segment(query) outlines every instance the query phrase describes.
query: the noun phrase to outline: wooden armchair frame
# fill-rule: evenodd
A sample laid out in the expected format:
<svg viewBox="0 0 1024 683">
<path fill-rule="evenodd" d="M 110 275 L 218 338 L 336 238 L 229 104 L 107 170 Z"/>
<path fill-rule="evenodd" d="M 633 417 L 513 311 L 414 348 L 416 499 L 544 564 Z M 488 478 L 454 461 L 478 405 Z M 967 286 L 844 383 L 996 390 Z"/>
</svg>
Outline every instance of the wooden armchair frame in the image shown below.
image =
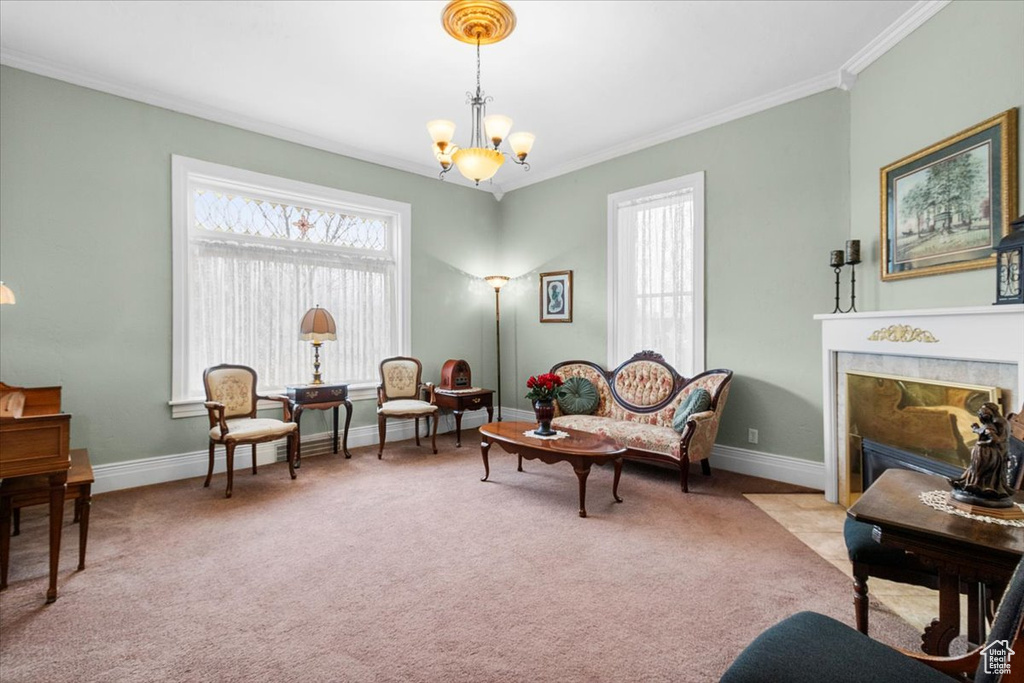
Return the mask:
<svg viewBox="0 0 1024 683">
<path fill-rule="evenodd" d="M 935 656 L 894 647 L 875 641 L 832 618 L 808 612 L 793 615 L 765 631 L 739 655 L 721 679 L 724 683 L 751 683 L 769 680 L 817 681 L 832 680 L 850 681 L 855 680 L 945 680 L 938 673 L 961 681 L 972 680 L 976 683 L 1024 683 L 1024 670 L 1015 659 L 1007 672 L 989 671 L 983 665 L 984 653 L 991 648 L 1002 649 L 1005 644 L 1015 655 L 1024 649 L 1024 560 L 1017 565 L 1002 597 L 986 642 L 963 655 L 952 657 Z M 903 658 L 923 664 L 937 673 L 935 677 Z"/>
<path fill-rule="evenodd" d="M 297 445 L 297 428 L 292 419 L 291 403 L 287 397 L 275 395 L 258 395 L 257 390 L 258 375 L 254 369 L 242 365 L 222 364 L 205 369 L 203 377 L 207 400 L 204 404 L 207 410 L 210 430 L 219 426 L 220 437 L 215 439 L 211 432 L 209 440 L 209 464 L 204 486 L 209 488 L 214 468 L 215 445 L 225 445 L 227 477 L 226 497 L 231 498 L 233 488 L 234 452 L 237 445 L 252 445 L 252 474 L 257 475 L 257 444 L 287 438 L 287 459 L 290 477 L 294 480 L 297 476 L 294 465 Z M 226 404 L 211 400 L 210 374 L 222 370 L 238 370 L 251 374 L 250 412 L 226 417 Z M 256 419 L 259 400 L 267 400 L 281 403 L 283 410 L 283 422 L 294 425 L 290 433 L 284 434 L 274 434 L 251 437 L 231 433 L 227 421 L 231 419 L 245 418 Z"/>
<path fill-rule="evenodd" d="M 382 360 L 379 366 L 381 381 L 377 387 L 377 396 L 378 400 L 377 409 L 379 438 L 378 459 L 382 459 L 382 454 L 386 439 L 386 423 L 389 418 L 412 418 L 414 422 L 416 446 L 420 446 L 419 421 L 424 417 L 430 430 L 430 418 L 433 417 L 432 440 L 432 453 L 437 454 L 436 439 L 439 409 L 436 403 L 433 383 L 422 383 L 422 364 L 418 359 L 410 357 L 396 356 Z M 410 362 L 416 364 L 415 393 L 411 396 L 389 397 L 386 390 L 385 371 L 386 364 L 398 361 Z M 427 398 L 426 402 L 435 408 L 431 413 L 416 412 L 383 414 L 381 410 L 387 402 L 397 400 L 422 400 L 425 391 Z"/>
</svg>

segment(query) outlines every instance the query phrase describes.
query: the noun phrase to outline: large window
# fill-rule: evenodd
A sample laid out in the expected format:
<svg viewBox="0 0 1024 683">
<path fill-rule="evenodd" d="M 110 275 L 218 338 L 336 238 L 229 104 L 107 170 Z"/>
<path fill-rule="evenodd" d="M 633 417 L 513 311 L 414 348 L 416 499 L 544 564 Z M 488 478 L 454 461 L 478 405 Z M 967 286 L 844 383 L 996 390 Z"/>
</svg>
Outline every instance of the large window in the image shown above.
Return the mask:
<svg viewBox="0 0 1024 683">
<path fill-rule="evenodd" d="M 316 304 L 330 311 L 337 324 L 337 341 L 324 343 L 321 356 L 324 381 L 350 383 L 353 389 L 376 384 L 380 359 L 409 351 L 409 205 L 176 156 L 173 160 L 174 340 L 172 404 L 175 417 L 203 413 L 202 370 L 220 363 L 251 365 L 259 374 L 261 391 L 281 391 L 285 385 L 309 382 L 313 368 L 311 344 L 298 340 L 300 318 Z"/>
<path fill-rule="evenodd" d="M 609 195 L 608 204 L 609 237 L 608 249 L 609 303 L 608 364 L 613 368 L 640 350 L 656 350 L 683 375 L 691 376 L 704 370 L 703 219 L 704 173 L 700 172 L 683 177 Z"/>
</svg>

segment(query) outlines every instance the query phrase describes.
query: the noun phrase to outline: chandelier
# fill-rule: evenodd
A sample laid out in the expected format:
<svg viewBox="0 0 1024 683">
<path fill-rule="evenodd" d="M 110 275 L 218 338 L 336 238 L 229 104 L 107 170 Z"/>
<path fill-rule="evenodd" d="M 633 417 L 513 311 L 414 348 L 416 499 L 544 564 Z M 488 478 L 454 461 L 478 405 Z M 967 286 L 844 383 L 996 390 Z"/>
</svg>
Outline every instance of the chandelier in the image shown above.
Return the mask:
<svg viewBox="0 0 1024 683">
<path fill-rule="evenodd" d="M 504 163 L 506 154 L 500 148 L 502 142 L 507 139 L 513 162 L 529 170 L 526 158 L 533 146 L 535 136 L 527 132 L 510 133 L 513 122 L 511 118 L 497 114 L 487 115 L 486 106 L 493 98 L 485 95 L 480 86 L 480 45 L 498 42 L 509 36 L 517 24 L 512 8 L 500 0 L 451 0 L 442 12 L 442 23 L 447 33 L 460 41 L 476 45 L 477 63 L 476 92 L 467 92 L 467 103 L 471 108 L 471 134 L 469 147 L 459 147 L 452 142 L 455 130 L 455 122 L 441 119 L 430 121 L 426 126 L 433 141 L 433 152 L 441 167 L 441 178 L 455 166 L 463 176 L 476 184 L 492 178 Z"/>
</svg>

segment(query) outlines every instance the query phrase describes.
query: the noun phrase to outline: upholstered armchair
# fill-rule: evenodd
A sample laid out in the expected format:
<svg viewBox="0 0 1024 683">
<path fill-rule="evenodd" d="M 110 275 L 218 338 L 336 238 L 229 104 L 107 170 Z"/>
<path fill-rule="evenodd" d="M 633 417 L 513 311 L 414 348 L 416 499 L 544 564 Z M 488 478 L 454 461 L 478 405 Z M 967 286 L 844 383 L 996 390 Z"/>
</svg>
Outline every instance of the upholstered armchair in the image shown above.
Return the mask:
<svg viewBox="0 0 1024 683">
<path fill-rule="evenodd" d="M 938 657 L 891 648 L 829 617 L 811 612 L 801 612 L 786 619 L 762 633 L 737 658 L 721 679 L 721 683 L 817 683 L 824 680 L 833 683 L 850 683 L 866 681 L 888 681 L 904 683 L 948 683 L 952 680 L 965 680 L 969 677 L 976 683 L 1019 681 L 1020 654 L 1024 645 L 1024 570 L 1024 561 L 1016 569 L 1000 604 L 986 644 L 958 657 Z M 987 666 L 990 656 L 995 663 L 997 654 L 1017 653 L 1009 661 L 1009 670 L 1004 676 L 997 666 Z"/>
<path fill-rule="evenodd" d="M 282 396 L 260 396 L 256 394 L 257 374 L 252 368 L 239 365 L 222 364 L 204 370 L 204 383 L 209 421 L 209 467 L 204 487 L 209 487 L 213 473 L 215 444 L 225 445 L 227 474 L 226 498 L 231 498 L 233 485 L 234 453 L 236 446 L 248 444 L 252 445 L 252 475 L 258 474 L 256 444 L 288 438 L 288 465 L 291 478 L 296 479 L 294 464 L 297 441 L 297 426 L 292 420 L 289 400 Z M 280 402 L 283 408 L 283 420 L 257 417 L 258 400 L 270 400 Z"/>
<path fill-rule="evenodd" d="M 378 459 L 381 459 L 386 437 L 386 423 L 389 418 L 414 418 L 416 445 L 420 446 L 419 422 L 420 418 L 428 419 L 428 427 L 433 416 L 432 443 L 433 454 L 437 454 L 436 439 L 438 407 L 435 402 L 433 385 L 421 383 L 422 366 L 419 360 L 409 357 L 393 357 L 383 360 L 380 364 L 381 382 L 378 387 L 378 406 L 377 410 L 379 435 Z M 428 400 L 421 400 L 425 396 Z"/>
</svg>

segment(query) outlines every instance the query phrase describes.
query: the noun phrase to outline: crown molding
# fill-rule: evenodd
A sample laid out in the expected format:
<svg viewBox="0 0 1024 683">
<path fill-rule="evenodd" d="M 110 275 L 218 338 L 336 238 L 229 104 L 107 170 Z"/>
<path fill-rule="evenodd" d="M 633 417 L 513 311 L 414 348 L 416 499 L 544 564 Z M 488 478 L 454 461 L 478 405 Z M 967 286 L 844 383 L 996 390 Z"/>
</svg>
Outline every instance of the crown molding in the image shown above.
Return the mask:
<svg viewBox="0 0 1024 683">
<path fill-rule="evenodd" d="M 0 48 L 0 64 L 64 82 L 173 111 L 309 147 L 406 172 L 437 179 L 439 171 L 432 166 L 423 165 L 345 144 L 314 134 L 199 103 L 187 98 L 170 95 L 157 91 L 116 82 L 48 60 L 5 48 Z M 476 187 L 472 182 L 456 174 L 444 181 L 484 192 L 501 191 L 498 187 Z"/>
<path fill-rule="evenodd" d="M 949 4 L 951 0 L 920 0 L 906 12 L 848 60 L 840 69 L 855 76 L 862 71 Z"/>
<path fill-rule="evenodd" d="M 704 130 L 831 89 L 838 87 L 838 74 L 832 71 L 821 75 L 706 115 L 701 116 L 648 135 L 605 148 L 598 152 L 580 157 L 570 162 L 538 172 L 534 170 L 513 180 L 507 181 L 501 186 L 505 193 L 606 161 Z"/>
<path fill-rule="evenodd" d="M 854 86 L 858 74 L 950 3 L 951 0 L 920 0 L 852 57 L 839 69 L 717 111 L 541 171 L 535 170 L 499 185 L 491 181 L 483 188 L 456 174 L 446 175 L 446 182 L 492 194 L 498 202 L 509 192 L 729 122 L 834 88 L 849 90 Z M 305 132 L 156 91 L 115 82 L 54 62 L 0 47 L 0 64 L 121 97 L 363 161 L 426 177 L 437 178 L 439 172 L 433 167 L 378 153 Z"/>
</svg>

